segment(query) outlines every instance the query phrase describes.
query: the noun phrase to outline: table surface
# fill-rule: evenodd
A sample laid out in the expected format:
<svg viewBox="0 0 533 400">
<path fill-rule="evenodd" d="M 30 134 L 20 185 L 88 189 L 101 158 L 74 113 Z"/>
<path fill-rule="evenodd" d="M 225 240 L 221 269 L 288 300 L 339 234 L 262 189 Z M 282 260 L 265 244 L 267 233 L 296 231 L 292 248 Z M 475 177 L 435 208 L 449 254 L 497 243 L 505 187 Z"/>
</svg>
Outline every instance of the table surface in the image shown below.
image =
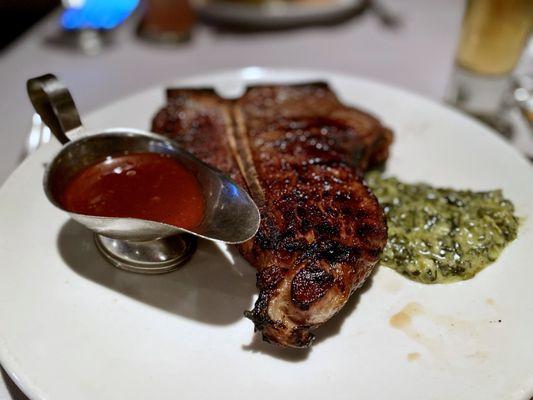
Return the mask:
<svg viewBox="0 0 533 400">
<path fill-rule="evenodd" d="M 453 69 L 453 61 L 464 4 L 463 0 L 405 0 L 401 2 L 393 0 L 381 0 L 381 6 L 398 17 L 401 23 L 398 28 L 392 29 L 383 24 L 372 10 L 365 11 L 337 25 L 308 27 L 281 31 L 242 33 L 201 25 L 196 26 L 191 42 L 177 46 L 157 45 L 139 40 L 134 36 L 135 20 L 130 21 L 114 32 L 113 44 L 99 55 L 89 56 L 44 44 L 45 39 L 58 32 L 58 12 L 51 14 L 6 50 L 0 61 L 0 114 L 4 119 L 0 134 L 0 185 L 20 162 L 24 152 L 24 144 L 31 127 L 32 110 L 25 91 L 25 80 L 49 72 L 56 74 L 69 86 L 82 115 L 120 98 L 161 82 L 172 81 L 184 76 L 218 70 L 252 66 L 284 67 L 333 70 L 369 78 L 407 89 L 437 100 L 442 100 Z M 0 382 L 0 399 L 26 399 L 3 370 Z"/>
</svg>

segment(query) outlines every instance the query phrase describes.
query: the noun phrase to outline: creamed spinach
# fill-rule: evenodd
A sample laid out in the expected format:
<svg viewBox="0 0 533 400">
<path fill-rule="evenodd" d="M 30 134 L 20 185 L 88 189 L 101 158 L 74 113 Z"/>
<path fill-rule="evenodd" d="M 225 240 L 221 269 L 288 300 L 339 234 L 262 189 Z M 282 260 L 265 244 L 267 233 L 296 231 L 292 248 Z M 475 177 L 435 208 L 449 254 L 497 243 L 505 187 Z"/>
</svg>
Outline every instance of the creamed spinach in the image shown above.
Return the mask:
<svg viewBox="0 0 533 400">
<path fill-rule="evenodd" d="M 424 283 L 446 283 L 469 279 L 486 266 L 496 260 L 503 248 L 517 236 L 519 221 L 514 214 L 514 205 L 503 197 L 501 190 L 482 192 L 436 188 L 426 184 L 409 184 L 403 183 L 392 177 L 384 178 L 377 172 L 370 172 L 366 177 L 366 181 L 380 202 L 387 217 L 388 227 L 388 241 L 382 256 L 382 263 L 413 280 Z"/>
</svg>

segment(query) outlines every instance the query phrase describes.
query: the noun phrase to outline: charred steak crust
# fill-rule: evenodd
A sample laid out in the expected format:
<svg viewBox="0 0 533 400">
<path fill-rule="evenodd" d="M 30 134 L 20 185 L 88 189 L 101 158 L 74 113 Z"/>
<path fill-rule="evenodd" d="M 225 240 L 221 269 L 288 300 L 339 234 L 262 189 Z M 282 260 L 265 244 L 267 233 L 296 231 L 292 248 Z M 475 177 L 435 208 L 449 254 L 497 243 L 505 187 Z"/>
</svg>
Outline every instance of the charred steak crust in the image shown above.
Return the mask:
<svg viewBox="0 0 533 400">
<path fill-rule="evenodd" d="M 327 321 L 341 309 L 351 295 L 367 278 L 377 263 L 387 237 L 385 217 L 376 199 L 362 181 L 361 175 L 368 167 L 385 162 L 393 134 L 375 118 L 368 114 L 342 104 L 327 84 L 320 82 L 296 85 L 272 85 L 251 87 L 237 100 L 222 99 L 209 89 L 172 89 L 167 92 L 168 103 L 154 118 L 152 130 L 173 138 L 201 159 L 229 174 L 248 189 L 261 211 L 262 221 L 257 236 L 238 247 L 240 252 L 257 270 L 257 285 L 260 292 L 254 309 L 244 314 L 251 319 L 266 341 L 284 346 L 307 347 L 314 340 L 310 330 Z"/>
</svg>

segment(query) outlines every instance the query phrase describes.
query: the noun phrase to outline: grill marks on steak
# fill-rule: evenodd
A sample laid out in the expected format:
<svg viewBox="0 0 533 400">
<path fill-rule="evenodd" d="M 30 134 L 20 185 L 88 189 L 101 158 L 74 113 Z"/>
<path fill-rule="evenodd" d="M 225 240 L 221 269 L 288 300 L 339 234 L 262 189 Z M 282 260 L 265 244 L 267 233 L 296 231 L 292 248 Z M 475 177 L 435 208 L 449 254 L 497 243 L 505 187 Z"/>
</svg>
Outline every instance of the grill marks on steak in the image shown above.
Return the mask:
<svg viewBox="0 0 533 400">
<path fill-rule="evenodd" d="M 360 286 L 372 271 L 386 242 L 386 225 L 384 216 L 375 198 L 362 182 L 360 176 L 368 166 L 385 161 L 393 134 L 370 115 L 342 105 L 326 84 L 251 87 L 239 100 L 224 100 L 207 90 L 169 90 L 168 105 L 160 111 L 154 119 L 153 130 L 171 136 L 200 158 L 228 173 L 241 184 L 245 184 L 260 208 L 262 219 L 261 227 L 253 239 L 239 246 L 240 253 L 258 270 L 257 283 L 260 293 L 254 309 L 246 313 L 267 341 L 285 346 L 304 347 L 311 345 L 313 337 L 310 330 L 326 321 L 341 309 L 353 291 Z"/>
<path fill-rule="evenodd" d="M 167 94 L 168 104 L 156 114 L 152 123 L 152 131 L 163 134 L 175 140 L 184 148 L 193 153 L 196 157 L 228 174 L 240 184 L 244 186 L 244 181 L 240 172 L 231 147 L 231 138 L 233 134 L 233 121 L 231 113 L 231 106 L 229 102 L 217 96 L 213 89 L 168 89 Z"/>
</svg>

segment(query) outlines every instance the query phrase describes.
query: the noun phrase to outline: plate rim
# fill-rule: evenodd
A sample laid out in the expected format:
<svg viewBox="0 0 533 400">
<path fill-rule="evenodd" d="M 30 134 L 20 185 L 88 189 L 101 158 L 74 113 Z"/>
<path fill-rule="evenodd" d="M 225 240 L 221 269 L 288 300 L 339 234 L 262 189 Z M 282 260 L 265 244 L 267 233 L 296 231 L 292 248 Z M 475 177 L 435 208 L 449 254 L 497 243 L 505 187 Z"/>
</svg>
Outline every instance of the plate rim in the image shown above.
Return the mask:
<svg viewBox="0 0 533 400">
<path fill-rule="evenodd" d="M 293 24 L 296 26 L 338 18 L 361 9 L 364 5 L 364 0 L 338 0 L 325 4 L 289 4 L 278 1 L 273 1 L 262 4 L 254 4 L 234 2 L 226 0 L 195 0 L 195 7 L 199 13 L 209 18 L 227 23 L 233 23 L 243 26 L 249 26 L 252 24 L 263 28 L 268 27 L 289 26 Z"/>
</svg>

